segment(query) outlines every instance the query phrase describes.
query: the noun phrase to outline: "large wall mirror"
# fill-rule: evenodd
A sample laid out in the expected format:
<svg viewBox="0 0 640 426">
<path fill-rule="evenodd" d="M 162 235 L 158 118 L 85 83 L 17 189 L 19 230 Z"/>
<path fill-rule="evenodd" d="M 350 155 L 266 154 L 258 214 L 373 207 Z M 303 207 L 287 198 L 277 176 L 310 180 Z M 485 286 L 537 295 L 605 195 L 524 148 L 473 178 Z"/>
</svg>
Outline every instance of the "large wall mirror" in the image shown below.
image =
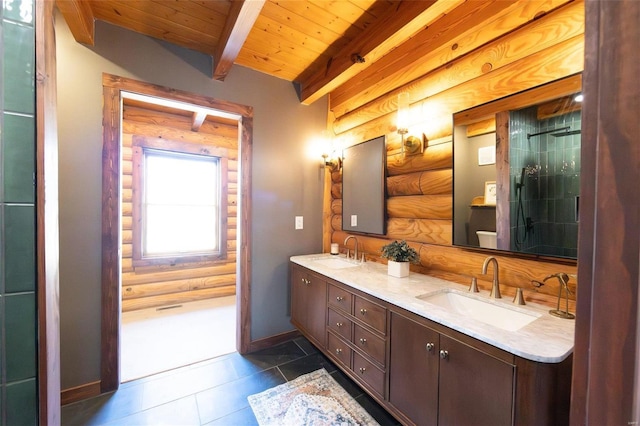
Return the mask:
<svg viewBox="0 0 640 426">
<path fill-rule="evenodd" d="M 454 114 L 454 188 L 453 245 L 484 248 L 554 257 L 577 258 L 581 131 L 581 75 L 576 75 L 481 106 Z"/>
<path fill-rule="evenodd" d="M 382 235 L 386 234 L 386 157 L 385 136 L 380 137 L 343 149 L 342 203 L 342 229 L 346 231 Z"/>
</svg>

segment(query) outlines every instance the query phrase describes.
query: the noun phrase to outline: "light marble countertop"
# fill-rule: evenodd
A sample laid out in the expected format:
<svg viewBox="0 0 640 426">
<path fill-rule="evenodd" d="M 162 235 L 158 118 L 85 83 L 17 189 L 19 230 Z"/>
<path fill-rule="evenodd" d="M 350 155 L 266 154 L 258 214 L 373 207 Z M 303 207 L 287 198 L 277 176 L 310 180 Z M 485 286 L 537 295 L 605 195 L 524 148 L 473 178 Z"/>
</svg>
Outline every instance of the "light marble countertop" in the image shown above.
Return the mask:
<svg viewBox="0 0 640 426">
<path fill-rule="evenodd" d="M 411 272 L 409 277 L 397 278 L 387 275 L 387 266 L 383 264 L 368 262 L 352 267 L 336 269 L 323 264 L 323 260 L 337 258 L 329 254 L 308 255 L 293 256 L 289 259 L 295 263 L 389 303 L 526 359 L 546 363 L 559 363 L 572 354 L 574 343 L 575 321 L 555 317 L 549 314 L 547 306 L 529 303 L 525 306 L 513 305 L 510 298 L 490 299 L 487 290 L 474 294 L 473 297 L 514 310 L 536 315 L 537 319 L 516 331 L 509 331 L 474 320 L 443 307 L 420 300 L 417 296 L 440 292 L 444 289 L 452 289 L 469 295 L 467 286 L 422 274 Z M 344 254 L 338 257 L 346 261 Z"/>
</svg>

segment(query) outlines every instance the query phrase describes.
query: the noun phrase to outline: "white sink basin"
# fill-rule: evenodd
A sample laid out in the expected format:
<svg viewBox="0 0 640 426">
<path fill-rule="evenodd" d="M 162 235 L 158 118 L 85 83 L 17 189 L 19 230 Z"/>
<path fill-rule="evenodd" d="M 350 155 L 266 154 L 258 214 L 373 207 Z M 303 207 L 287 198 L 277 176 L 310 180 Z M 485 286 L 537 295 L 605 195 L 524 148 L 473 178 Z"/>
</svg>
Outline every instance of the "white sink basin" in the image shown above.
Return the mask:
<svg viewBox="0 0 640 426">
<path fill-rule="evenodd" d="M 313 262 L 322 266 L 332 269 L 339 269 L 350 268 L 360 266 L 360 264 L 353 261 L 348 260 L 342 257 L 332 257 L 330 258 L 321 258 L 313 260 Z"/>
<path fill-rule="evenodd" d="M 536 313 L 528 313 L 495 303 L 452 290 L 446 290 L 435 293 L 431 293 L 417 296 L 417 298 L 427 302 L 452 311 L 456 313 L 477 321 L 508 331 L 516 331 L 536 320 L 540 315 Z"/>
</svg>

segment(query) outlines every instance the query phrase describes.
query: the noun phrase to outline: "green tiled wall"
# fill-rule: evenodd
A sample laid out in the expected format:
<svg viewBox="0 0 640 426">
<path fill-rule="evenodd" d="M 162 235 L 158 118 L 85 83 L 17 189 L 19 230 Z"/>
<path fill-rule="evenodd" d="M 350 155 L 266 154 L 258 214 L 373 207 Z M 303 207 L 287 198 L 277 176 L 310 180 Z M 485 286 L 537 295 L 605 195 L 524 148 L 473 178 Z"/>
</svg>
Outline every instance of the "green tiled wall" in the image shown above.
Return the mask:
<svg viewBox="0 0 640 426">
<path fill-rule="evenodd" d="M 522 206 L 525 217 L 531 217 L 534 222 L 533 232 L 529 233 L 520 250 L 534 253 L 577 258 L 577 240 L 578 224 L 576 214 L 576 202 L 579 195 L 581 134 L 577 133 L 558 137 L 552 135 L 563 134 L 555 131 L 530 137 L 526 135 L 568 127 L 570 132 L 581 130 L 581 110 L 543 120 L 537 120 L 536 107 L 510 112 L 510 172 L 512 185 L 520 182 L 521 170 L 525 168 L 525 185 L 522 198 Z M 514 190 L 510 197 L 512 246 L 517 232 L 519 236 L 525 235 L 523 225 L 516 229 L 516 213 L 518 206 Z"/>
<path fill-rule="evenodd" d="M 27 425 L 37 425 L 37 331 L 35 193 L 35 35 L 33 19 L 34 0 L 3 0 L 0 15 L 0 113 L 0 331 L 0 426 Z"/>
</svg>

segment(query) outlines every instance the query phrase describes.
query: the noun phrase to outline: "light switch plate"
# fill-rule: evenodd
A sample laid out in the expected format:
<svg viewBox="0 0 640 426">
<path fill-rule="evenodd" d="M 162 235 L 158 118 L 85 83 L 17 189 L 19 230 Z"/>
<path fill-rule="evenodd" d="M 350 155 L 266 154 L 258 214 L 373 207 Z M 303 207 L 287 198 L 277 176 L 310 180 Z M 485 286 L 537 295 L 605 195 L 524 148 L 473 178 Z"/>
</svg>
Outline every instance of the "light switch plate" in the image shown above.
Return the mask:
<svg viewBox="0 0 640 426">
<path fill-rule="evenodd" d="M 303 229 L 303 216 L 296 216 L 295 219 L 295 228 L 296 230 L 300 230 Z"/>
<path fill-rule="evenodd" d="M 351 215 L 351 226 L 356 227 L 357 225 L 357 215 Z"/>
</svg>

